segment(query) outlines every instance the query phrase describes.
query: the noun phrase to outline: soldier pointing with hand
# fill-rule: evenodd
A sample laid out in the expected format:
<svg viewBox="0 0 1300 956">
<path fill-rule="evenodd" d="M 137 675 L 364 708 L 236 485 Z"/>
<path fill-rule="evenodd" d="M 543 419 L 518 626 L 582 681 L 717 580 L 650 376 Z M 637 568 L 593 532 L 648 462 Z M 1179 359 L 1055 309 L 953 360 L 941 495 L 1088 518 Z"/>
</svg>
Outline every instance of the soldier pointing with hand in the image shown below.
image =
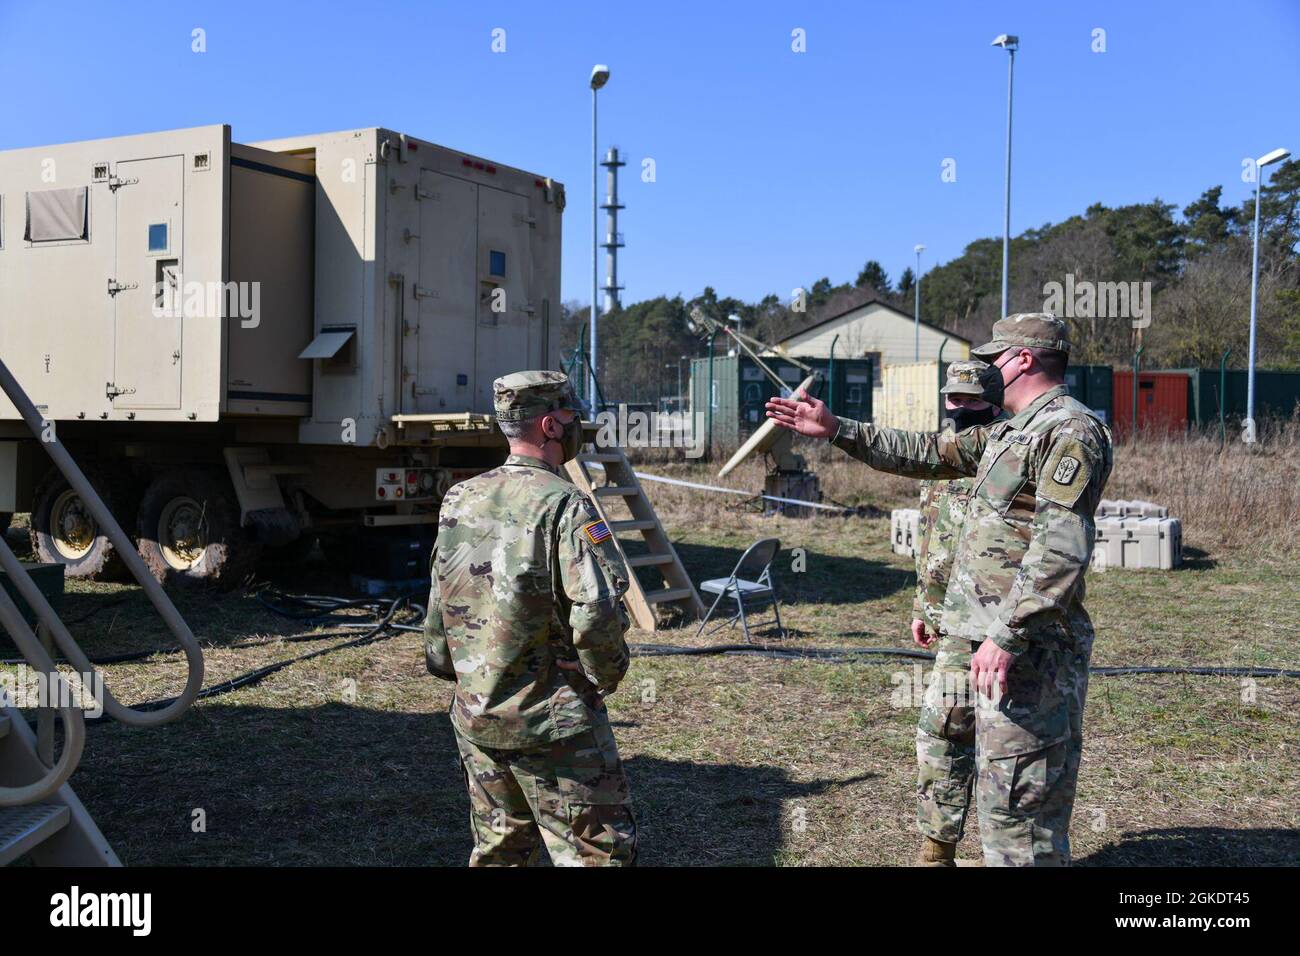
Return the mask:
<svg viewBox="0 0 1300 956">
<path fill-rule="evenodd" d="M 828 439 L 847 453 L 877 469 L 918 478 L 973 477 L 971 496 L 943 603 L 942 633 L 971 642 L 970 680 L 975 690 L 976 799 L 986 864 L 1020 866 L 1069 864 L 1069 830 L 1083 740 L 1083 718 L 1094 629 L 1084 607 L 1084 578 L 1095 542 L 1094 514 L 1112 467 L 1111 433 L 1090 409 L 1070 397 L 1063 380 L 1070 346 L 1065 322 L 1050 313 L 1021 313 L 997 321 L 991 342 L 971 351 L 993 364 L 980 375 L 983 400 L 1004 409 L 1012 418 L 962 432 L 912 433 L 835 417 L 820 400 L 772 398 L 767 404 L 767 416 L 803 435 Z"/>
</svg>

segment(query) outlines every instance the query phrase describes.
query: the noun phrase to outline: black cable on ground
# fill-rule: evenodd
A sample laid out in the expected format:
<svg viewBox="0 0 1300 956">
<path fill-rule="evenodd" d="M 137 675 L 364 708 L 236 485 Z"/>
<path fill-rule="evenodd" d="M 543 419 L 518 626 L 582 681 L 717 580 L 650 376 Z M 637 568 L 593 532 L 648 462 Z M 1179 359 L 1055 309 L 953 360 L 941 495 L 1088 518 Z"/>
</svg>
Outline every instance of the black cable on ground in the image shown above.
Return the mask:
<svg viewBox="0 0 1300 956">
<path fill-rule="evenodd" d="M 390 627 L 393 618 L 401 608 L 409 602 L 404 596 L 393 600 L 383 618 L 364 634 L 357 638 L 258 668 L 201 690 L 195 701 L 208 699 L 259 683 L 267 677 L 294 664 L 341 650 L 363 646 L 396 636 L 395 634 L 384 634 Z M 175 701 L 174 697 L 133 705 L 132 709 L 147 711 L 163 709 Z M 112 719 L 101 713 L 98 717 L 86 717 L 86 724 L 96 724 Z"/>
<path fill-rule="evenodd" d="M 351 599 L 325 595 L 289 595 L 274 589 L 266 589 L 256 594 L 257 601 L 274 614 L 305 623 L 328 620 L 340 622 L 342 630 L 273 636 L 267 640 L 208 646 L 241 649 L 265 646 L 279 642 L 312 642 L 332 637 L 352 635 L 358 628 L 366 628 L 365 633 L 351 640 L 260 667 L 202 690 L 196 699 L 207 699 L 252 685 L 292 665 L 343 649 L 367 645 L 396 636 L 396 632 L 422 632 L 422 627 L 393 621 L 399 611 L 407 606 L 422 619 L 426 609 L 403 596 L 390 601 L 374 598 Z M 935 654 L 914 648 L 780 646 L 771 644 L 736 643 L 704 646 L 643 643 L 629 645 L 632 656 L 651 657 L 728 655 L 751 656 L 782 660 L 812 660 L 836 663 L 884 664 L 899 657 L 933 661 Z M 1167 675 L 1300 678 L 1300 670 L 1234 666 L 1092 666 L 1089 673 L 1099 676 Z M 90 660 L 95 665 L 129 663 L 162 654 L 179 653 L 179 647 L 108 655 Z M 362 621 L 344 623 L 337 615 L 362 608 L 382 616 L 377 623 Z M 175 697 L 136 705 L 135 710 L 157 710 L 170 705 Z M 25 664 L 23 659 L 0 661 L 8 666 Z M 94 724 L 108 718 L 102 715 L 87 720 Z M 93 616 L 93 611 L 78 620 Z"/>
</svg>

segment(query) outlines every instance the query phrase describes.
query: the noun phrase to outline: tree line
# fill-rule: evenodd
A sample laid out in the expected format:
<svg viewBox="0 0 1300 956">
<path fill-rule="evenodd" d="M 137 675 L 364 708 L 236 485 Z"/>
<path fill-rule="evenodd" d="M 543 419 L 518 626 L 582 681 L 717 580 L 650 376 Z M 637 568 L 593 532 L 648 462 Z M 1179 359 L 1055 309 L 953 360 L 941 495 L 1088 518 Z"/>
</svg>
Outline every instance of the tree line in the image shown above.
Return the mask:
<svg viewBox="0 0 1300 956">
<path fill-rule="evenodd" d="M 1127 365 L 1141 345 L 1145 368 L 1216 367 L 1229 349 L 1229 367 L 1246 366 L 1254 201 L 1252 184 L 1249 196 L 1238 205 L 1224 204 L 1223 186 L 1210 187 L 1183 209 L 1161 200 L 1112 208 L 1098 203 L 1060 223 L 1030 229 L 1011 239 L 1010 312 L 1053 310 L 1070 321 L 1075 363 Z M 850 284 L 823 277 L 805 286 L 800 300 L 771 293 L 755 303 L 720 295 L 710 286 L 693 298 L 662 296 L 630 304 L 601 317 L 599 371 L 608 398 L 649 400 L 677 392 L 676 364 L 705 353 L 705 342 L 688 330 L 686 319 L 695 306 L 720 320 L 735 315 L 744 331 L 764 341 L 778 341 L 807 326 L 874 297 L 912 314 L 915 277 L 909 267 L 894 282 L 879 262 L 871 258 Z M 1300 369 L 1300 161 L 1292 160 L 1274 169 L 1261 192 L 1257 353 L 1260 367 Z M 923 273 L 921 319 L 975 341 L 985 341 L 1001 310 L 1002 240 L 992 237 L 973 240 L 959 256 Z M 569 351 L 585 338 L 588 309 L 570 301 L 563 310 L 562 340 Z"/>
</svg>

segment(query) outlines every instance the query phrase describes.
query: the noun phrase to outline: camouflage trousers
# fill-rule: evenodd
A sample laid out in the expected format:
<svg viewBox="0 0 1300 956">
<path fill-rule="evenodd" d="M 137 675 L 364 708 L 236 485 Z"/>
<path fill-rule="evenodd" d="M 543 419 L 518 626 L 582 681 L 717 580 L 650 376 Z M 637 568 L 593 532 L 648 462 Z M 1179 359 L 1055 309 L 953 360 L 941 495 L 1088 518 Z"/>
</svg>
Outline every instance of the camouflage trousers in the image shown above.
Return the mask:
<svg viewBox="0 0 1300 956">
<path fill-rule="evenodd" d="M 972 698 L 969 693 L 971 642 L 942 635 L 939 639 L 935 662 L 923 700 L 916 735 L 916 748 L 918 764 L 917 820 L 920 833 L 935 840 L 954 843 L 961 839 L 970 805 L 972 785 L 975 775 L 975 718 Z"/>
<path fill-rule="evenodd" d="M 1092 635 L 1090 631 L 1073 642 L 1035 644 L 1016 658 L 1008 673 L 1007 693 L 996 700 L 978 695 L 975 710 L 976 760 L 976 798 L 986 866 L 1064 866 L 1070 863 L 1069 825 L 1074 802 L 1083 741 L 1083 711 L 1086 698 Z"/>
<path fill-rule="evenodd" d="M 457 734 L 470 800 L 470 821 L 475 844 L 469 866 L 521 866 L 536 863 L 543 843 L 556 866 L 627 866 L 635 864 L 637 836 L 627 781 L 608 720 L 601 713 L 596 728 L 532 749 L 511 750 L 481 747 Z"/>
</svg>

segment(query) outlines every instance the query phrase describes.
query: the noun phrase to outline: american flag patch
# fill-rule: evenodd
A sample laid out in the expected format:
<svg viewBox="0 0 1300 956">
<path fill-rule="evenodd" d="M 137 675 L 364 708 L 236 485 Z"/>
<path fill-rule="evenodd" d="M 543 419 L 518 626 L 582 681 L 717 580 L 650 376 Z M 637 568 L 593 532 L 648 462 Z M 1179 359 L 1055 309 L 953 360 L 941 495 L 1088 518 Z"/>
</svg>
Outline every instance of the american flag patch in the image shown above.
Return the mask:
<svg viewBox="0 0 1300 956">
<path fill-rule="evenodd" d="M 611 533 L 605 521 L 601 520 L 597 520 L 588 524 L 583 527 L 583 531 L 593 544 L 600 544 L 611 537 Z"/>
</svg>

